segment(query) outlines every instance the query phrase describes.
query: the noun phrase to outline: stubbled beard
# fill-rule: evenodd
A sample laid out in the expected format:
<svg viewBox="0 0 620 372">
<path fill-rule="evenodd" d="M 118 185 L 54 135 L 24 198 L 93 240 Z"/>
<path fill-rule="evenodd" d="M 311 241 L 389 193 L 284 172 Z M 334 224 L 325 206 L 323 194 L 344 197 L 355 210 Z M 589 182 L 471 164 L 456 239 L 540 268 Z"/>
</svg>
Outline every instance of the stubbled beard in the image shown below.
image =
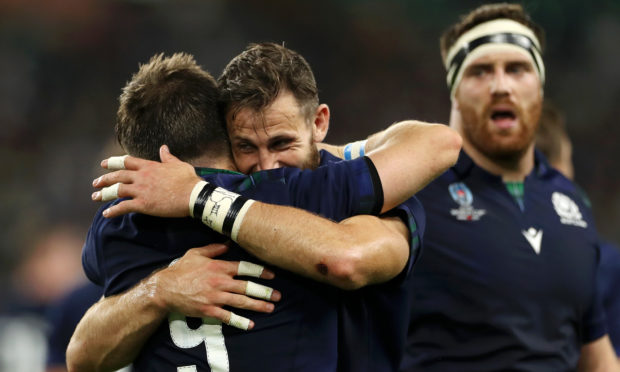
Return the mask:
<svg viewBox="0 0 620 372">
<path fill-rule="evenodd" d="M 304 169 L 315 169 L 319 166 L 320 162 L 320 156 L 317 147 L 314 142 L 314 137 L 312 137 L 310 143 L 310 147 L 309 145 L 310 150 L 308 155 L 299 168 Z"/>
<path fill-rule="evenodd" d="M 531 141 L 526 144 L 526 146 L 517 148 L 499 148 L 489 150 L 482 148 L 478 147 L 479 151 L 480 151 L 487 157 L 499 163 L 508 164 L 515 163 L 519 161 L 525 154 L 530 145 Z"/>
<path fill-rule="evenodd" d="M 535 133 L 538 126 L 537 121 L 539 114 L 536 112 L 537 108 L 533 107 L 530 115 L 526 115 L 523 111 L 517 111 L 516 116 L 520 121 L 518 133 L 510 134 L 510 138 L 502 138 L 501 133 L 492 132 L 488 125 L 488 121 L 491 116 L 491 112 L 485 111 L 481 118 L 472 110 L 462 110 L 461 114 L 463 122 L 463 129 L 464 135 L 474 148 L 488 158 L 503 163 L 511 163 L 519 161 L 524 155 L 530 147 L 534 140 Z M 534 124 L 531 122 L 535 119 Z"/>
<path fill-rule="evenodd" d="M 476 149 L 489 158 L 504 161 L 517 160 L 522 157 L 529 147 L 533 140 L 533 132 L 529 134 L 527 129 L 521 129 L 516 138 L 512 139 L 509 143 L 504 143 L 497 137 L 501 135 L 490 133 L 486 128 L 473 131 L 465 129 L 465 134 L 469 141 Z"/>
</svg>

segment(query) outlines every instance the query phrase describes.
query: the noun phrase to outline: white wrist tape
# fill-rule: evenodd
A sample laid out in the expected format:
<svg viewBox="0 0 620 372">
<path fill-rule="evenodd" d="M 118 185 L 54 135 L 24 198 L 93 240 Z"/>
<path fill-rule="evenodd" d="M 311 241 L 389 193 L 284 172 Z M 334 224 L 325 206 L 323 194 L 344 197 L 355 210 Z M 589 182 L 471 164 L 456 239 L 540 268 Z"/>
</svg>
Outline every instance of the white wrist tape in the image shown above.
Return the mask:
<svg viewBox="0 0 620 372">
<path fill-rule="evenodd" d="M 107 169 L 110 170 L 122 170 L 126 169 L 124 164 L 125 158 L 129 155 L 126 155 L 122 156 L 114 156 L 109 158 L 108 160 L 108 164 Z"/>
<path fill-rule="evenodd" d="M 190 217 L 197 218 L 199 218 L 199 216 L 195 216 L 194 213 L 194 205 L 198 197 L 198 195 L 207 183 L 206 181 L 198 181 L 192 190 L 189 201 L 189 213 Z"/>
<path fill-rule="evenodd" d="M 102 197 L 101 201 L 108 201 L 113 200 L 118 198 L 118 191 L 120 184 L 121 183 L 117 183 L 113 185 L 108 187 L 104 187 L 101 191 L 101 195 Z"/>
<path fill-rule="evenodd" d="M 359 157 L 363 157 L 365 154 L 365 148 L 367 140 L 358 141 L 347 144 L 344 149 L 344 160 L 350 160 L 355 159 Z"/>
<path fill-rule="evenodd" d="M 250 262 L 244 261 L 240 261 L 239 263 L 237 275 L 240 276 L 247 276 L 259 278 L 261 275 L 264 269 L 264 267 Z"/>
<path fill-rule="evenodd" d="M 273 292 L 273 289 L 269 287 L 249 281 L 247 283 L 245 294 L 248 296 L 266 300 L 270 300 Z"/>
<path fill-rule="evenodd" d="M 213 185 L 204 181 L 200 181 L 194 187 L 190 196 L 190 214 L 196 218 L 200 218 L 203 223 L 215 231 L 231 237 L 233 241 L 237 241 L 237 236 L 244 217 L 253 201 L 235 193 Z"/>
<path fill-rule="evenodd" d="M 239 210 L 237 216 L 234 220 L 230 236 L 233 241 L 237 242 L 238 233 L 241 227 L 242 222 L 247 212 L 250 207 L 255 201 L 247 198 L 245 202 Z"/>
<path fill-rule="evenodd" d="M 244 330 L 248 330 L 250 321 L 248 318 L 242 317 L 235 314 L 231 312 L 231 315 L 229 320 L 227 324 L 233 327 Z"/>
</svg>

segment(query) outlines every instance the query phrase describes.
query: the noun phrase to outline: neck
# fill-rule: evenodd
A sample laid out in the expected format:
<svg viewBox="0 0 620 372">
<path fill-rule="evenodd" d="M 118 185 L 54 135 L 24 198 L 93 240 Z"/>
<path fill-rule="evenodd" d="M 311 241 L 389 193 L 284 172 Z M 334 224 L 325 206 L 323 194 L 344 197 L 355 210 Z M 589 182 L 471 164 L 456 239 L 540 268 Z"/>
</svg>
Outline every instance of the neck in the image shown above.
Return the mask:
<svg viewBox="0 0 620 372">
<path fill-rule="evenodd" d="M 522 182 L 528 174 L 530 174 L 534 166 L 534 145 L 533 143 L 526 149 L 522 152 L 511 156 L 492 158 L 482 153 L 469 142 L 465 140 L 463 142 L 463 149 L 478 166 L 493 174 L 500 176 L 504 182 Z"/>
<path fill-rule="evenodd" d="M 214 157 L 206 155 L 203 155 L 188 162 L 195 167 L 201 167 L 227 170 L 236 171 L 238 170 L 233 161 L 231 157 L 225 156 Z"/>
</svg>

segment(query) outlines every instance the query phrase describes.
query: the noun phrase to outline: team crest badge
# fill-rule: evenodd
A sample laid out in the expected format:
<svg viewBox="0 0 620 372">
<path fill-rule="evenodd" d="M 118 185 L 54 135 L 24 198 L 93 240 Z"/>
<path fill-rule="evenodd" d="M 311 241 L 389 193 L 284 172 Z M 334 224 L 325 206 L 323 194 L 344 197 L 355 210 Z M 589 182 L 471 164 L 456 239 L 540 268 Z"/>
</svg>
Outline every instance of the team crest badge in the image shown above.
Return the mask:
<svg viewBox="0 0 620 372">
<path fill-rule="evenodd" d="M 588 226 L 587 222 L 584 220 L 578 206 L 571 198 L 564 194 L 559 192 L 554 192 L 552 195 L 551 200 L 556 212 L 560 218 L 560 222 L 564 224 L 569 225 L 577 226 L 585 228 Z"/>
<path fill-rule="evenodd" d="M 476 221 L 480 219 L 480 217 L 487 213 L 486 211 L 481 209 L 476 209 L 472 206 L 473 202 L 473 196 L 469 188 L 462 182 L 449 184 L 449 191 L 452 198 L 460 207 L 457 209 L 453 209 L 450 211 L 452 215 L 456 217 L 457 220 L 466 221 Z"/>
</svg>

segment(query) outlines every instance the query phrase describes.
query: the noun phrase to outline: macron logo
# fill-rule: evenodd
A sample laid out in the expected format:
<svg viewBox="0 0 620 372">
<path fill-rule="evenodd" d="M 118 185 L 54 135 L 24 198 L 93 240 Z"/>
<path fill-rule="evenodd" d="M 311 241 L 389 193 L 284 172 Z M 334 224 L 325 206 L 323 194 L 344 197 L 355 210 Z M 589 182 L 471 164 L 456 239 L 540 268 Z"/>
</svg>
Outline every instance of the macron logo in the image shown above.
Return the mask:
<svg viewBox="0 0 620 372">
<path fill-rule="evenodd" d="M 526 231 L 527 230 L 522 230 L 522 233 L 527 240 L 529 242 L 536 254 L 540 253 L 543 231 L 541 230 L 536 230 L 535 228 L 531 227 Z"/>
</svg>

